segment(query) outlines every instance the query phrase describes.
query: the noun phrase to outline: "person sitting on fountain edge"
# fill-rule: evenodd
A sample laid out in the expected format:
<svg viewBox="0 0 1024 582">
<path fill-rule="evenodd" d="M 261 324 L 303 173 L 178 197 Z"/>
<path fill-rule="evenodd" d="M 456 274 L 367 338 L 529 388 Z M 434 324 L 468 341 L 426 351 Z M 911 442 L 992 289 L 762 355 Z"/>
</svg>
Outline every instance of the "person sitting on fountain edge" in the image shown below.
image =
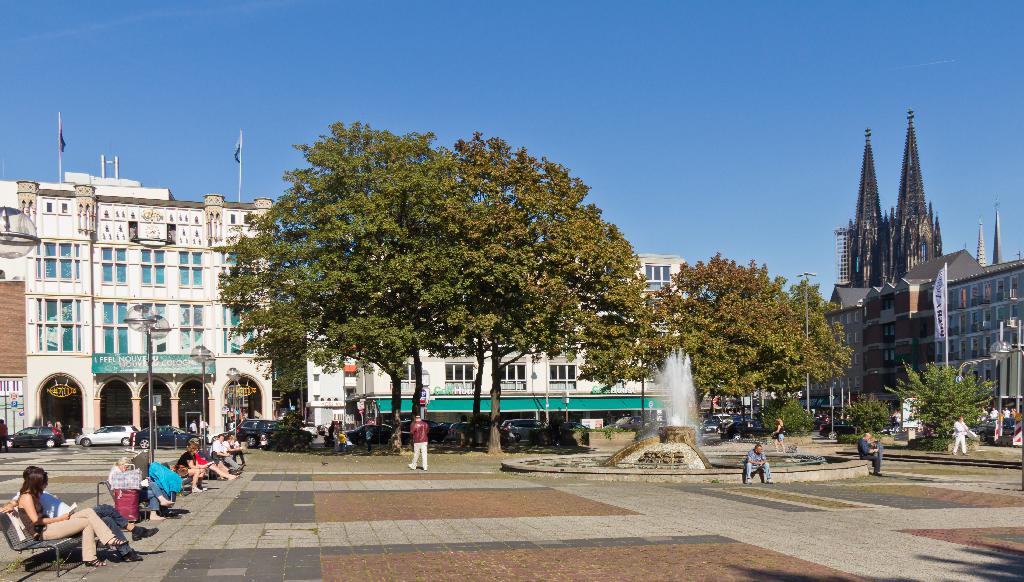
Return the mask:
<svg viewBox="0 0 1024 582">
<path fill-rule="evenodd" d="M 754 473 L 760 473 L 761 481 L 764 483 L 773 484 L 769 463 L 763 449 L 762 444 L 756 444 L 753 449 L 749 452 L 744 461 L 744 483 L 748 485 L 752 483 L 752 477 Z"/>
</svg>

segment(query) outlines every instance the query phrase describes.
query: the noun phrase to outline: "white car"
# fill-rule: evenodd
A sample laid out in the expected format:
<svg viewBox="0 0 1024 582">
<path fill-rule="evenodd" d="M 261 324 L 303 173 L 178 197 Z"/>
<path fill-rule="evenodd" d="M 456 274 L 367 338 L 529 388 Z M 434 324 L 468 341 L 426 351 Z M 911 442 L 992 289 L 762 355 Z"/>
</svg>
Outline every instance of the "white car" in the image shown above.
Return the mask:
<svg viewBox="0 0 1024 582">
<path fill-rule="evenodd" d="M 139 430 L 131 425 L 113 425 L 101 427 L 92 433 L 79 435 L 75 440 L 75 443 L 86 448 L 93 445 L 114 445 L 129 446 L 131 434 Z"/>
</svg>

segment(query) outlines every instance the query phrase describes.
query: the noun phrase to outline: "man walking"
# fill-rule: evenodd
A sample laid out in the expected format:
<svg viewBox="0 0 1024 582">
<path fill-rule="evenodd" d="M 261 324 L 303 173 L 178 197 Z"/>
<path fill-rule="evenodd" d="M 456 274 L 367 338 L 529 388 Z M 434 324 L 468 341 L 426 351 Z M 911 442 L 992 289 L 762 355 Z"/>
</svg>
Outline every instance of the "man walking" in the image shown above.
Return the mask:
<svg viewBox="0 0 1024 582">
<path fill-rule="evenodd" d="M 410 433 L 413 444 L 413 457 L 412 462 L 408 465 L 410 469 L 415 470 L 419 456 L 422 455 L 422 467 L 425 472 L 428 468 L 427 453 L 427 449 L 429 430 L 429 426 L 421 419 L 420 415 L 416 414 L 410 426 Z"/>
<path fill-rule="evenodd" d="M 882 444 L 876 441 L 872 440 L 872 433 L 865 433 L 862 438 L 858 440 L 857 447 L 860 459 L 865 460 L 871 460 L 873 467 L 873 474 L 877 476 L 882 476 L 880 471 L 883 454 L 883 448 Z"/>
<path fill-rule="evenodd" d="M 952 453 L 953 457 L 957 455 L 957 449 L 961 447 L 964 455 L 966 456 L 968 451 L 967 448 L 966 438 L 969 434 L 974 437 L 978 436 L 966 425 L 963 416 L 960 416 L 954 424 L 954 445 Z"/>
</svg>

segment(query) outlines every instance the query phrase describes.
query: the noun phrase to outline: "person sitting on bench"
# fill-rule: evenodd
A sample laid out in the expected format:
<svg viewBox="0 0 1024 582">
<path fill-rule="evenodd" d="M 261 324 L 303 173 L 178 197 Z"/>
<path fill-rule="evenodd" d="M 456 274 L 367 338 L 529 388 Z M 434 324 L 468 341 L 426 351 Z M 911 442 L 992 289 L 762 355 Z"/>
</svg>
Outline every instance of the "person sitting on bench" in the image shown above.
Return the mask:
<svg viewBox="0 0 1024 582">
<path fill-rule="evenodd" d="M 237 437 L 233 434 L 228 434 L 226 441 L 227 451 L 232 454 L 232 458 L 240 467 L 244 467 L 246 463 L 244 452 L 245 450 L 238 441 Z"/>
<path fill-rule="evenodd" d="M 141 557 L 132 549 L 122 532 L 115 533 L 108 525 L 93 509 L 70 511 L 58 517 L 46 517 L 41 499 L 48 482 L 48 475 L 41 467 L 29 466 L 25 471 L 16 506 L 27 533 L 34 534 L 45 540 L 55 540 L 81 534 L 82 554 L 83 561 L 89 566 L 94 567 L 105 566 L 106 562 L 98 558 L 96 551 L 97 538 L 105 545 L 116 550 L 122 561 L 141 561 Z"/>
<path fill-rule="evenodd" d="M 215 438 L 210 448 L 211 457 L 211 461 L 216 464 L 223 464 L 231 474 L 235 474 L 240 468 L 233 458 L 227 447 L 224 434 L 218 434 Z"/>
<path fill-rule="evenodd" d="M 763 449 L 762 444 L 756 444 L 753 449 L 749 452 L 744 461 L 744 483 L 748 485 L 752 483 L 752 477 L 754 473 L 759 473 L 762 483 L 773 484 L 769 463 Z"/>
<path fill-rule="evenodd" d="M 174 503 L 169 494 L 164 491 L 159 485 L 151 480 L 142 480 L 146 484 L 140 488 L 140 499 L 146 502 L 150 511 L 150 521 L 163 521 L 165 518 L 162 514 L 161 508 L 170 508 Z M 113 483 L 117 473 L 128 470 L 129 466 L 133 466 L 133 461 L 130 457 L 124 456 L 119 459 L 112 467 L 108 475 L 107 482 L 113 490 Z"/>
<path fill-rule="evenodd" d="M 873 467 L 873 474 L 877 476 L 881 476 L 881 466 L 883 455 L 883 447 L 881 443 L 872 439 L 872 434 L 869 432 L 864 434 L 862 438 L 857 441 L 857 448 L 859 457 L 863 460 L 871 460 Z"/>
</svg>

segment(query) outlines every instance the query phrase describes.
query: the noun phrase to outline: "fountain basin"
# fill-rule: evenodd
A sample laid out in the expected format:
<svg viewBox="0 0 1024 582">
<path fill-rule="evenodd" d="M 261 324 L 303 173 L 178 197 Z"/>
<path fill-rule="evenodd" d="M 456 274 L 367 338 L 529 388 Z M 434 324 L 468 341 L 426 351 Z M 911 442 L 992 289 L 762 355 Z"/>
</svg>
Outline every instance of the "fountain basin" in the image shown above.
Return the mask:
<svg viewBox="0 0 1024 582">
<path fill-rule="evenodd" d="M 546 477 L 572 477 L 590 480 L 650 482 L 657 483 L 742 483 L 742 455 L 714 456 L 709 459 L 711 467 L 703 469 L 663 467 L 637 467 L 603 466 L 609 457 L 605 455 L 582 454 L 554 457 L 537 457 L 509 460 L 502 462 L 502 470 Z M 870 473 L 870 461 L 833 456 L 823 456 L 821 464 L 787 464 L 784 459 L 770 459 L 773 481 L 780 483 L 826 481 L 864 477 Z"/>
</svg>

